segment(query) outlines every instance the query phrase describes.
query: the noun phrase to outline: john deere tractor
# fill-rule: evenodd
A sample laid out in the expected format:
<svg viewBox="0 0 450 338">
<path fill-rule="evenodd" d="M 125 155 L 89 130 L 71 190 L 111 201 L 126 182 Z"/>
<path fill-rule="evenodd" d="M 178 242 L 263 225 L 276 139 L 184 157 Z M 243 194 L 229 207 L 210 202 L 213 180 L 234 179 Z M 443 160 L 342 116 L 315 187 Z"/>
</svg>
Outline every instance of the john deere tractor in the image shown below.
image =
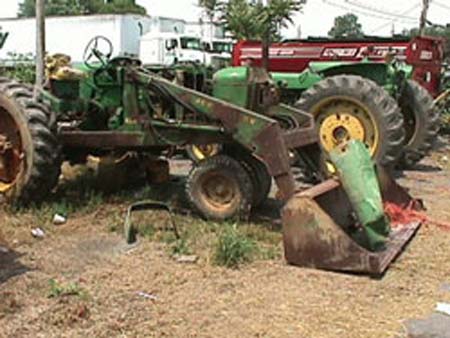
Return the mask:
<svg viewBox="0 0 450 338">
<path fill-rule="evenodd" d="M 337 170 L 336 176 L 300 193 L 296 193 L 296 184 L 291 167 L 294 158 L 299 155 L 312 172 L 321 172 L 315 165 L 322 156 L 312 115 L 281 104 L 279 90 L 265 70 L 257 68 L 230 68 L 226 77 L 216 76 L 212 86 L 215 97 L 182 86 L 142 67 L 139 60 L 122 57 L 111 58 L 112 50 L 100 50 L 104 38 L 96 37 L 86 47 L 83 69 L 72 69 L 64 58 L 49 64 L 47 87 L 35 98 L 32 87 L 4 78 L 0 78 L 0 195 L 5 202 L 38 202 L 45 198 L 57 184 L 62 160 L 83 161 L 88 154 L 101 155 L 129 152 L 136 153 L 143 168 L 155 172 L 154 159 L 168 159 L 175 149 L 189 145 L 222 144 L 222 152 L 196 163 L 186 178 L 185 191 L 192 208 L 204 218 L 218 220 L 247 218 L 249 211 L 267 198 L 273 178 L 278 188 L 278 198 L 287 202 L 282 212 L 284 242 L 287 261 L 299 265 L 347 271 L 382 273 L 417 230 L 419 223 L 404 224 L 391 233 L 382 203 L 394 204 L 400 208 L 414 206 L 414 200 L 387 176 L 382 168 L 376 171 L 365 146 L 357 141 L 343 142 L 329 157 Z"/>
<path fill-rule="evenodd" d="M 289 102 L 298 108 L 310 112 L 315 118 L 318 127 L 321 144 L 328 150 L 332 149 L 342 137 L 349 137 L 361 140 L 368 146 L 372 155 L 380 164 L 410 167 L 425 157 L 432 148 L 439 129 L 439 115 L 433 104 L 433 99 L 429 93 L 415 81 L 410 79 L 412 75 L 412 67 L 398 62 L 393 59 L 384 63 L 368 62 L 312 62 L 307 70 L 301 73 L 272 73 L 273 78 L 283 89 L 284 101 Z"/>
<path fill-rule="evenodd" d="M 271 76 L 280 89 L 282 102 L 313 114 L 317 126 L 320 143 L 325 150 L 330 151 L 344 139 L 358 139 L 366 144 L 373 158 L 383 165 L 401 168 L 410 167 L 427 155 L 432 148 L 439 129 L 439 112 L 433 105 L 433 99 L 428 92 L 412 79 L 412 68 L 391 58 L 384 63 L 364 61 L 360 62 L 311 62 L 306 70 L 300 73 L 288 73 L 272 72 Z M 200 74 L 200 78 L 207 78 L 208 72 L 199 73 L 199 66 L 190 68 L 185 65 L 176 65 L 168 68 L 166 74 L 175 79 L 175 72 L 187 74 L 184 84 L 189 87 L 194 74 Z M 225 68 L 214 75 L 213 83 L 229 78 L 236 83 L 248 81 L 242 72 L 238 81 L 236 70 Z M 190 153 L 193 158 L 199 160 L 220 150 L 219 144 L 200 147 L 193 147 Z M 212 87 L 207 85 L 205 89 L 212 93 Z"/>
</svg>

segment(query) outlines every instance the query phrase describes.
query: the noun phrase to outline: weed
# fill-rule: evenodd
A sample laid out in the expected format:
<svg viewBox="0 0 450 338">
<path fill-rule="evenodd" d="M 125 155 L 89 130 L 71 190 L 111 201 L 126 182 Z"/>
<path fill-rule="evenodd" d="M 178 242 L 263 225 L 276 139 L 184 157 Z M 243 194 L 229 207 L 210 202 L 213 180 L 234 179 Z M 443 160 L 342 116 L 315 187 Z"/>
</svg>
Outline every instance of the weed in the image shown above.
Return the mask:
<svg viewBox="0 0 450 338">
<path fill-rule="evenodd" d="M 236 268 L 243 263 L 250 262 L 253 258 L 253 256 L 257 248 L 256 243 L 239 232 L 235 223 L 234 225 L 226 226 L 219 236 L 215 251 L 214 260 L 217 265 L 225 266 L 227 267 Z"/>
<path fill-rule="evenodd" d="M 187 255 L 191 253 L 190 248 L 189 248 L 187 239 L 184 237 L 179 239 L 178 239 L 172 243 L 171 247 L 171 251 L 172 255 Z"/>
<path fill-rule="evenodd" d="M 83 288 L 82 289 L 78 283 L 70 283 L 66 285 L 64 285 L 60 283 L 54 279 L 50 279 L 49 281 L 50 289 L 48 297 L 50 298 L 54 298 L 64 296 L 78 296 L 84 298 L 88 295 L 87 294 L 86 292 Z"/>
</svg>

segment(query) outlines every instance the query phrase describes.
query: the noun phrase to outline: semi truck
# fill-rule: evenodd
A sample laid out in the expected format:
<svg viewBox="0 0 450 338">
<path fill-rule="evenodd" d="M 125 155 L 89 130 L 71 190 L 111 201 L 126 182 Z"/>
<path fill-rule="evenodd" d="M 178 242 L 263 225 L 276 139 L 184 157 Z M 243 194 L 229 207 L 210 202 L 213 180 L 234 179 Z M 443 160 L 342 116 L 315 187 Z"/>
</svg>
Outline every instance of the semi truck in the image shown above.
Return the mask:
<svg viewBox="0 0 450 338">
<path fill-rule="evenodd" d="M 85 45 L 95 36 L 102 36 L 112 43 L 113 57 L 120 56 L 126 56 L 139 58 L 146 64 L 169 65 L 176 61 L 200 62 L 210 65 L 213 59 L 210 52 L 204 49 L 202 35 L 186 30 L 186 22 L 181 19 L 130 14 L 112 15 L 102 15 L 72 16 L 47 17 L 46 22 L 46 51 L 49 55 L 60 53 L 68 55 L 74 63 L 82 63 Z M 35 18 L 9 18 L 0 20 L 0 66 L 13 66 L 17 59 L 32 59 L 35 54 Z M 227 54 L 229 60 L 232 54 Z"/>
</svg>

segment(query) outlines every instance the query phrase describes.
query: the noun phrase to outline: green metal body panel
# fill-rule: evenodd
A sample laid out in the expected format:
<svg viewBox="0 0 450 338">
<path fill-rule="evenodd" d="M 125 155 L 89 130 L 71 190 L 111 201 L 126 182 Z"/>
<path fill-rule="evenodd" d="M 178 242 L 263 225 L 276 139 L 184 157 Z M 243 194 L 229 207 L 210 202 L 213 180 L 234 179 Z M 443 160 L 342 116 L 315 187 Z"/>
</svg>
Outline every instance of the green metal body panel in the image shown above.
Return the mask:
<svg viewBox="0 0 450 338">
<path fill-rule="evenodd" d="M 213 96 L 220 99 L 230 102 L 242 107 L 248 107 L 248 95 L 249 97 L 248 89 L 249 67 L 232 67 L 230 68 L 225 68 L 215 73 L 213 77 Z"/>
<path fill-rule="evenodd" d="M 383 87 L 395 98 L 406 78 L 407 79 L 412 78 L 413 68 L 405 64 L 397 64 L 379 63 L 364 61 L 362 62 L 314 62 L 310 63 L 309 68 L 301 73 L 285 73 L 275 72 L 271 73 L 274 80 L 282 90 L 287 102 L 294 103 L 301 93 L 320 81 L 327 77 L 342 75 L 357 75 L 371 80 Z"/>
<path fill-rule="evenodd" d="M 340 181 L 358 218 L 364 230 L 360 238 L 356 238 L 364 246 L 373 251 L 383 249 L 390 231 L 389 223 L 384 212 L 381 192 L 374 164 L 368 151 L 365 145 L 359 141 L 353 140 L 337 148 L 330 152 L 330 158 L 338 172 Z"/>
</svg>

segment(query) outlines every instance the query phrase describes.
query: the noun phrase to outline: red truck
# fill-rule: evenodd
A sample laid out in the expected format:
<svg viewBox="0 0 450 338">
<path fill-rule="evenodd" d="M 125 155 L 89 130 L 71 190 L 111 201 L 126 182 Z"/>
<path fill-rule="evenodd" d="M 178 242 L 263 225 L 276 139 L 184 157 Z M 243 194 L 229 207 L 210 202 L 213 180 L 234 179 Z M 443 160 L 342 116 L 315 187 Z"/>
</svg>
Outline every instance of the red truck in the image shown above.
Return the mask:
<svg viewBox="0 0 450 338">
<path fill-rule="evenodd" d="M 331 61 L 360 61 L 364 59 L 377 62 L 384 62 L 388 54 L 393 54 L 399 59 L 414 67 L 413 78 L 429 91 L 433 97 L 439 96 L 441 88 L 441 69 L 444 58 L 444 42 L 442 38 L 431 37 L 401 38 L 366 37 L 361 39 L 347 40 L 335 40 L 324 38 L 310 38 L 302 40 L 286 40 L 280 43 L 275 43 L 270 46 L 269 55 L 270 59 L 269 66 L 269 71 L 278 72 L 300 73 L 308 67 L 310 62 Z M 240 41 L 234 46 L 232 61 L 232 66 L 239 66 L 250 60 L 257 65 L 261 65 L 261 43 L 257 41 Z"/>
</svg>

